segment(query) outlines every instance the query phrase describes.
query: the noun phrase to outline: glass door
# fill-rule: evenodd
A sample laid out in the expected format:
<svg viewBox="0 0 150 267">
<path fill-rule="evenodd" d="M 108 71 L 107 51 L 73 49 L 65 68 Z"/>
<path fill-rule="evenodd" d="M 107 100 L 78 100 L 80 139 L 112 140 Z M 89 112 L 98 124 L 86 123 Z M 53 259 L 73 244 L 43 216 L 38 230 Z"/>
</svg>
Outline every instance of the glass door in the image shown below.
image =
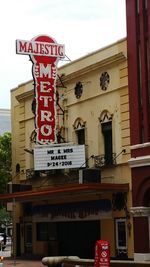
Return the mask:
<svg viewBox="0 0 150 267">
<path fill-rule="evenodd" d="M 116 219 L 116 225 L 115 223 L 116 229 L 116 243 L 117 257 L 120 258 L 127 258 L 127 234 L 126 223 L 126 219 L 124 218 L 120 219 Z"/>
<path fill-rule="evenodd" d="M 25 223 L 25 252 L 28 254 L 32 254 L 32 223 Z"/>
</svg>

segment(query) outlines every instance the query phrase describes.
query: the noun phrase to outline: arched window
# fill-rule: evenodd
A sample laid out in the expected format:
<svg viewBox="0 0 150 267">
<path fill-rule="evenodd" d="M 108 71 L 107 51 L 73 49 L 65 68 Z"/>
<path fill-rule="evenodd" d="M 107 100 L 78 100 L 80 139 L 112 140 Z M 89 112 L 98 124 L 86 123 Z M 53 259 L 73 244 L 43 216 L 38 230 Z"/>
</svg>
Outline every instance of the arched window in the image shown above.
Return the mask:
<svg viewBox="0 0 150 267">
<path fill-rule="evenodd" d="M 16 165 L 16 173 L 20 173 L 20 164 L 18 162 Z"/>
<path fill-rule="evenodd" d="M 74 123 L 73 126 L 75 131 L 77 142 L 77 143 L 81 145 L 81 144 L 85 144 L 85 124 L 86 124 L 81 118 L 77 118 Z"/>
<path fill-rule="evenodd" d="M 101 114 L 100 118 L 100 122 L 101 130 L 104 140 L 104 165 L 112 165 L 113 163 L 113 152 L 112 135 L 112 115 L 106 110 L 104 110 Z"/>
</svg>

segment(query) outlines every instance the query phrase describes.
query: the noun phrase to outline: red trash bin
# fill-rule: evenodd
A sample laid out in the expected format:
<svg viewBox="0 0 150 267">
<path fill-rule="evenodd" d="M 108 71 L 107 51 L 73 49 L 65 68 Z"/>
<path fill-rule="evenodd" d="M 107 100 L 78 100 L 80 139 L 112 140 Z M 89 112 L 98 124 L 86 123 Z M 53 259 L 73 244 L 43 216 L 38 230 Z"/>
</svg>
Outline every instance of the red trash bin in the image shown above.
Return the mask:
<svg viewBox="0 0 150 267">
<path fill-rule="evenodd" d="M 94 267 L 110 267 L 110 246 L 108 241 L 104 240 L 98 240 L 97 242 L 96 240 L 95 251 L 95 256 Z"/>
</svg>

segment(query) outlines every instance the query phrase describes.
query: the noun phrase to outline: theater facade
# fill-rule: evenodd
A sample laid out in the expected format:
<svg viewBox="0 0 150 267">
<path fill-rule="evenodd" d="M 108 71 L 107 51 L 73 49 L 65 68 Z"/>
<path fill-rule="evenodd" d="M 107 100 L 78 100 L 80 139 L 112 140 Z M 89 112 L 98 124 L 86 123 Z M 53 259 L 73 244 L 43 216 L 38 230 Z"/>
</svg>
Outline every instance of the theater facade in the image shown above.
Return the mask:
<svg viewBox="0 0 150 267">
<path fill-rule="evenodd" d="M 24 255 L 52 256 L 57 255 L 74 255 L 83 258 L 94 258 L 94 250 L 96 241 L 100 239 L 109 240 L 111 258 L 122 259 L 133 259 L 133 224 L 130 210 L 132 206 L 131 191 L 131 170 L 127 161 L 131 158 L 130 151 L 130 134 L 128 84 L 127 51 L 126 38 L 117 42 L 64 65 L 57 69 L 55 86 L 57 90 L 53 91 L 41 80 L 42 86 L 38 97 L 44 104 L 45 111 L 39 111 L 36 92 L 35 87 L 37 76 L 32 80 L 22 84 L 11 90 L 12 136 L 12 182 L 8 186 L 8 193 L 2 196 L 13 216 L 13 245 L 12 254 L 17 256 Z M 48 69 L 41 69 L 51 85 L 53 76 L 47 71 L 52 71 L 52 67 Z M 47 120 L 47 125 L 41 124 Z M 41 133 L 37 131 L 42 127 Z"/>
</svg>

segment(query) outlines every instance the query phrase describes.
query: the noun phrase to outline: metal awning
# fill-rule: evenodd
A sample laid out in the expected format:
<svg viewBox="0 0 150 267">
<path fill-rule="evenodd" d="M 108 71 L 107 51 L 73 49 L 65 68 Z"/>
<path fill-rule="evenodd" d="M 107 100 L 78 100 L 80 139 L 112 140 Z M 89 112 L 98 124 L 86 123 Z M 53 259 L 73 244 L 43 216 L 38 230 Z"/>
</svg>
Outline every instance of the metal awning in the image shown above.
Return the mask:
<svg viewBox="0 0 150 267">
<path fill-rule="evenodd" d="M 0 201 L 7 202 L 11 202 L 15 199 L 16 202 L 28 202 L 42 200 L 53 200 L 54 203 L 58 203 L 62 198 L 66 200 L 68 200 L 72 198 L 72 197 L 76 197 L 81 196 L 85 198 L 89 196 L 89 195 L 94 196 L 98 194 L 107 193 L 124 192 L 128 192 L 129 190 L 129 184 L 127 183 L 123 184 L 99 183 L 88 183 L 86 184 L 70 184 L 64 185 L 57 187 L 51 187 L 39 189 L 35 189 L 27 191 L 11 193 L 3 194 L 0 195 Z"/>
</svg>

